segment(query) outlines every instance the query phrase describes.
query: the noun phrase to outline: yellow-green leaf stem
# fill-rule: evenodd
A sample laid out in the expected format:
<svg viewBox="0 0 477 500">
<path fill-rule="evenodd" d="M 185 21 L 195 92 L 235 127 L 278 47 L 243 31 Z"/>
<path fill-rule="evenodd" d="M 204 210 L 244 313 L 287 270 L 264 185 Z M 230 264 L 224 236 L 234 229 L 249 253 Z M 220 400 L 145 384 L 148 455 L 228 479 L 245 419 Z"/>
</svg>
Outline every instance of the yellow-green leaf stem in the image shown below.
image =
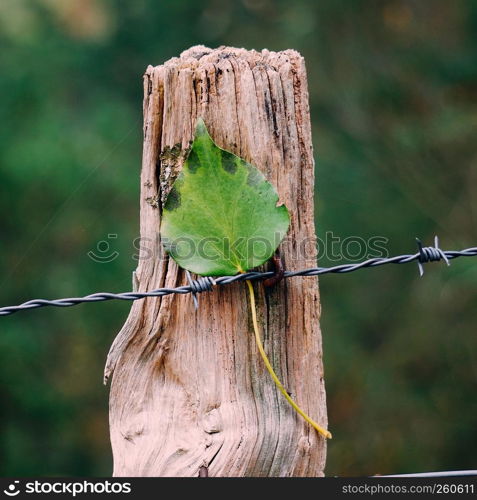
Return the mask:
<svg viewBox="0 0 477 500">
<path fill-rule="evenodd" d="M 310 418 L 294 401 L 289 395 L 278 378 L 272 367 L 264 349 L 260 336 L 257 319 L 255 299 L 254 291 L 251 282 L 247 280 L 246 282 L 248 286 L 250 294 L 250 299 L 253 325 L 255 334 L 255 338 L 258 349 L 265 365 L 272 379 L 280 391 L 297 413 L 301 415 L 317 432 L 326 438 L 331 439 L 332 436 L 330 432 L 322 427 Z"/>
</svg>

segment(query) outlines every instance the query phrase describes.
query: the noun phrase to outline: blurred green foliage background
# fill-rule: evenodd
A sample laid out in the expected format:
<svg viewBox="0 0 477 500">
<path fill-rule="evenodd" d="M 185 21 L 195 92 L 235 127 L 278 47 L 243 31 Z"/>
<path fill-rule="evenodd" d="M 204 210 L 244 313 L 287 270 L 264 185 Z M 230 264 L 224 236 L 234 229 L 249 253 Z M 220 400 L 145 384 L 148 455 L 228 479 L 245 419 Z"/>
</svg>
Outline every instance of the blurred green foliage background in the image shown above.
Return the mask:
<svg viewBox="0 0 477 500">
<path fill-rule="evenodd" d="M 469 1 L 365 0 L 201 0 L 134 0 L 0 0 L 0 304 L 8 305 L 39 297 L 51 298 L 130 289 L 134 249 L 131 241 L 138 235 L 138 202 L 141 155 L 142 74 L 148 64 L 157 65 L 196 43 L 276 50 L 296 48 L 307 60 L 317 170 L 317 233 L 322 238 L 328 230 L 336 236 L 385 236 L 390 254 L 413 252 L 415 235 L 430 243 L 437 232 L 444 248 L 460 248 L 477 244 L 477 3 Z M 448 269 L 442 264 L 427 265 L 427 274 L 420 280 L 415 264 L 321 278 L 325 363 L 330 426 L 335 438 L 329 442 L 328 475 L 364 475 L 477 467 L 477 262 L 460 258 Z M 127 316 L 130 303 L 115 302 L 23 313 L 0 319 L 1 475 L 110 475 L 111 467 L 107 410 L 108 389 L 102 386 L 102 369 L 109 345 Z M 119 237 L 109 243 L 121 255 L 109 264 L 95 263 L 86 254 L 113 232 Z"/>
</svg>

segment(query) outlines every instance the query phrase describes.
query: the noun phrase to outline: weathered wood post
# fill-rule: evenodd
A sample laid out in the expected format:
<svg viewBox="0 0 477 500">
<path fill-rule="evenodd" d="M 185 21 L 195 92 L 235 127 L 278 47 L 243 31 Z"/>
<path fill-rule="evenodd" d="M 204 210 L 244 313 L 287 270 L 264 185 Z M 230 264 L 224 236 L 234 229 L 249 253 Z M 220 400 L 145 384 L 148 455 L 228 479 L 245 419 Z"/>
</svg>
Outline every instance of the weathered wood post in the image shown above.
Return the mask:
<svg viewBox="0 0 477 500">
<path fill-rule="evenodd" d="M 195 313 L 190 295 L 153 298 L 135 302 L 124 326 L 111 347 L 105 371 L 106 381 L 113 373 L 110 398 L 110 426 L 115 476 L 198 476 L 200 467 L 206 466 L 210 476 L 323 476 L 326 448 L 325 440 L 296 414 L 275 387 L 265 369 L 254 342 L 245 283 L 237 283 L 200 296 L 200 309 Z M 291 225 L 287 240 L 280 246 L 281 255 L 287 270 L 315 266 L 314 191 L 314 168 L 306 75 L 303 57 L 293 50 L 276 53 L 265 50 L 260 52 L 224 47 L 213 50 L 198 45 L 158 67 L 148 67 L 144 80 L 144 144 L 141 183 L 140 229 L 143 249 L 136 273 L 138 290 L 144 291 L 187 284 L 184 272 L 163 253 L 159 237 L 162 204 L 183 162 L 198 116 L 202 116 L 215 142 L 259 167 L 276 189 L 291 213 Z M 321 424 L 326 425 L 326 407 L 323 374 L 318 283 L 316 278 L 292 278 L 264 291 L 263 285 L 256 285 L 262 334 L 266 350 L 281 380 L 304 410 Z"/>
</svg>

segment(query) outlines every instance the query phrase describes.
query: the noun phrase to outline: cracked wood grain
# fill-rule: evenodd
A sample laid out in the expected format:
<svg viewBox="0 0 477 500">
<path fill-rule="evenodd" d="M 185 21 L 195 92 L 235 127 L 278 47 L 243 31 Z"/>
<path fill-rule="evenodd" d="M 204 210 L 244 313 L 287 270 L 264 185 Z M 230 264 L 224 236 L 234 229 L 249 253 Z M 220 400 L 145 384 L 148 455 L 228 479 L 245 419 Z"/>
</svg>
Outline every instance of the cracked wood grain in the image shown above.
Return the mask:
<svg viewBox="0 0 477 500">
<path fill-rule="evenodd" d="M 166 476 L 197 477 L 206 466 L 209 476 L 323 476 L 327 443 L 292 410 L 274 386 L 263 365 L 254 342 L 245 284 L 237 283 L 200 296 L 200 309 L 195 313 L 190 294 L 135 301 L 128 318 L 111 347 L 105 367 L 105 382 L 111 377 L 110 408 L 110 427 L 115 476 Z M 161 207 L 189 149 L 198 115 L 203 117 L 215 142 L 257 166 L 277 189 L 281 200 L 290 210 L 291 228 L 279 250 L 285 267 L 291 271 L 316 265 L 314 217 L 314 169 L 306 74 L 303 58 L 296 51 L 260 52 L 224 47 L 213 50 L 197 45 L 158 67 L 148 67 L 144 79 L 144 141 L 141 180 L 140 224 L 142 247 L 136 278 L 138 292 L 187 283 L 184 272 L 163 254 L 160 241 Z M 255 285 L 264 346 L 281 380 L 306 413 L 326 427 L 326 409 L 322 359 L 319 292 L 317 279 L 300 277 L 280 282 L 271 288 Z"/>
</svg>

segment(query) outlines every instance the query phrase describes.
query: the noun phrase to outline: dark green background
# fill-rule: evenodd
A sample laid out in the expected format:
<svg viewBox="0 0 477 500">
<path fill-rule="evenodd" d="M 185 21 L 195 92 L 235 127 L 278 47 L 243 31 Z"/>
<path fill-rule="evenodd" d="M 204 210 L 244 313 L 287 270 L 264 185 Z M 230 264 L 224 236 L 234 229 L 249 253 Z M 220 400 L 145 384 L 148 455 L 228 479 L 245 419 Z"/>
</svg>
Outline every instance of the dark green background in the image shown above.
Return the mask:
<svg viewBox="0 0 477 500">
<path fill-rule="evenodd" d="M 277 50 L 295 47 L 307 60 L 317 171 L 317 232 L 322 238 L 328 230 L 338 237 L 379 235 L 388 238 L 390 254 L 413 252 L 415 235 L 430 243 L 437 232 L 445 249 L 477 245 L 477 146 L 477 2 L 467 1 L 240 0 L 110 1 L 93 0 L 1 0 L 0 5 L 0 304 L 7 305 L 38 297 L 50 298 L 129 289 L 134 266 L 132 241 L 138 234 L 138 196 L 141 155 L 142 74 L 148 64 L 156 65 L 197 43 Z M 477 260 L 460 258 L 447 269 L 444 264 L 428 265 L 425 277 L 419 280 L 416 264 L 321 278 L 325 361 L 330 427 L 335 437 L 329 444 L 328 475 L 363 475 L 477 467 Z M 108 389 L 102 386 L 102 369 L 109 345 L 128 314 L 130 303 L 115 302 L 65 309 L 46 309 L 0 318 L 0 380 L 1 414 L 0 475 L 107 475 L 112 472 L 107 419 Z M 86 254 L 111 233 L 119 235 L 110 245 L 121 254 L 110 264 L 95 263 Z"/>
</svg>

